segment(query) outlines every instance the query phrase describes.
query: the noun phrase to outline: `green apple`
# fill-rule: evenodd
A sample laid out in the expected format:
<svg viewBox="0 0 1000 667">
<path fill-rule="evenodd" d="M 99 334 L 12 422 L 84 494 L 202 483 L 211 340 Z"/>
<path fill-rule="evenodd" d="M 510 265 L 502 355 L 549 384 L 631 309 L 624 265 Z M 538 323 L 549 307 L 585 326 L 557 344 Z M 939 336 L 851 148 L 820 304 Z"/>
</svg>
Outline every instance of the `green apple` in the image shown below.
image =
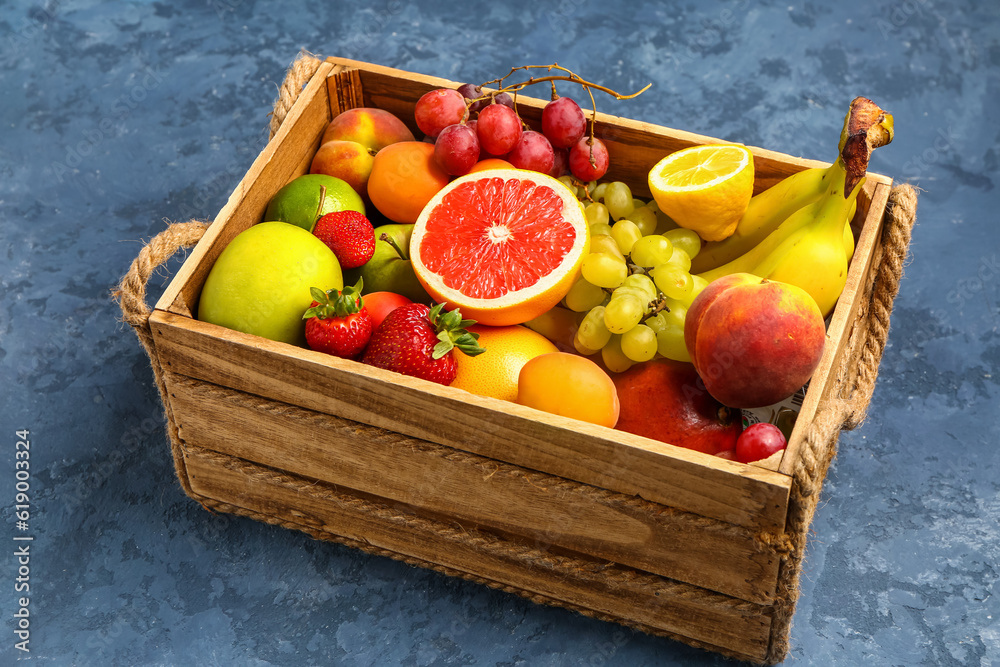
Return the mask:
<svg viewBox="0 0 1000 667">
<path fill-rule="evenodd" d="M 301 346 L 305 345 L 303 313 L 312 305 L 311 286 L 325 290 L 343 288 L 342 272 L 335 254 L 321 241 L 306 229 L 285 222 L 270 221 L 255 225 L 236 236 L 222 252 L 212 267 L 202 290 L 198 307 L 198 319 L 232 329 L 274 340 Z"/>
<path fill-rule="evenodd" d="M 413 302 L 429 304 L 431 299 L 415 276 L 409 256 L 409 247 L 413 224 L 386 224 L 375 228 L 376 247 L 372 258 L 360 267 L 347 271 L 345 278 L 348 284 L 356 284 L 359 277 L 364 279 L 364 293 L 383 291 L 391 292 L 407 297 Z M 387 235 L 388 241 L 380 237 Z"/>
</svg>

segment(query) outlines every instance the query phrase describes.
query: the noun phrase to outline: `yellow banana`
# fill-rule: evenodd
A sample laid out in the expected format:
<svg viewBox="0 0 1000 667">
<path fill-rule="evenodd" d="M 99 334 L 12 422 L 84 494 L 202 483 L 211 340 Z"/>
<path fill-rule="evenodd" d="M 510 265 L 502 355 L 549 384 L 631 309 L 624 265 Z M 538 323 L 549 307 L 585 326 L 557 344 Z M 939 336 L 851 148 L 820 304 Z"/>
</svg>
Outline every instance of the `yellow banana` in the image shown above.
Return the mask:
<svg viewBox="0 0 1000 667">
<path fill-rule="evenodd" d="M 800 208 L 791 214 L 760 242 L 736 258 L 716 268 L 695 274 L 710 282 L 720 277 L 736 273 L 756 273 L 755 269 L 792 235 L 804 227 L 813 223 L 833 191 L 841 194 L 846 174 L 842 168 L 835 173 L 836 178 L 829 181 L 825 193 L 811 203 Z M 692 274 L 695 272 L 692 261 Z"/>
<path fill-rule="evenodd" d="M 852 259 L 855 248 L 855 240 L 851 224 L 857 209 L 857 200 L 855 198 L 849 211 L 844 231 L 844 240 L 845 252 L 848 262 Z"/>
<path fill-rule="evenodd" d="M 843 240 L 845 251 L 845 256 L 848 262 L 852 259 L 855 248 L 855 241 L 850 222 L 851 218 L 849 218 L 844 228 L 844 235 Z"/>
<path fill-rule="evenodd" d="M 844 221 L 851 204 L 864 182 L 863 177 L 846 200 L 839 192 L 827 196 L 822 210 L 814 223 L 801 229 L 789 238 L 752 273 L 768 280 L 793 284 L 803 289 L 813 297 L 825 317 L 832 311 L 846 284 L 848 269 L 848 260 L 845 246 Z"/>
<path fill-rule="evenodd" d="M 832 309 L 846 282 L 849 254 L 847 236 L 853 246 L 848 216 L 855 206 L 863 181 L 858 184 L 848 196 L 843 196 L 847 171 L 840 169 L 824 194 L 819 199 L 795 212 L 754 248 L 740 257 L 716 269 L 697 275 L 709 282 L 726 275 L 741 272 L 750 273 L 767 279 L 794 284 L 811 293 L 825 316 Z"/>
<path fill-rule="evenodd" d="M 733 235 L 721 241 L 706 243 L 692 262 L 692 272 L 699 273 L 714 269 L 742 255 L 758 244 L 794 212 L 820 198 L 827 189 L 838 168 L 839 160 L 829 166 L 806 169 L 789 176 L 751 198 L 746 210 L 741 218 Z"/>
</svg>

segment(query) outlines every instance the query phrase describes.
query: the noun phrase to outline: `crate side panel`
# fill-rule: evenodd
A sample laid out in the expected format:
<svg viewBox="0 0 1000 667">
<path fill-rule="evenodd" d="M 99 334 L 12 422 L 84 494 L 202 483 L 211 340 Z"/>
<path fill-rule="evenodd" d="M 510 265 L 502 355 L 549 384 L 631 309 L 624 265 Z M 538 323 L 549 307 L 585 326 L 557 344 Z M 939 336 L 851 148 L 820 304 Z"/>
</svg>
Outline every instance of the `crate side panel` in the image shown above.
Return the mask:
<svg viewBox="0 0 1000 667">
<path fill-rule="evenodd" d="M 158 353 L 166 370 L 246 392 L 401 433 L 561 477 L 628 494 L 745 527 L 771 531 L 783 530 L 790 479 L 785 475 L 720 459 L 639 437 L 447 387 L 230 330 L 156 310 L 150 319 Z"/>
<path fill-rule="evenodd" d="M 765 657 L 771 622 L 770 608 L 734 600 L 681 584 L 671 585 L 668 591 L 650 587 L 648 577 L 618 578 L 612 583 L 600 574 L 602 563 L 594 561 L 590 567 L 558 568 L 525 561 L 526 550 L 514 544 L 509 549 L 486 534 L 478 540 L 466 540 L 463 532 L 441 524 L 439 529 L 428 529 L 429 521 L 388 504 L 379 511 L 317 481 L 314 493 L 304 494 L 265 469 L 252 476 L 188 450 L 185 456 L 195 493 L 272 517 L 287 527 L 318 530 L 374 548 L 417 559 L 449 569 L 451 574 L 464 574 L 570 605 L 690 639 L 744 655 L 758 661 Z M 545 553 L 539 554 L 542 563 L 548 560 Z"/>
<path fill-rule="evenodd" d="M 870 284 L 869 277 L 879 268 L 873 264 L 876 249 L 880 242 L 890 185 L 879 183 L 875 189 L 865 222 L 852 259 L 845 288 L 837 304 L 827 330 L 827 339 L 822 358 L 814 373 L 787 446 L 779 471 L 790 475 L 799 456 L 808 426 L 813 422 L 822 401 L 832 394 L 837 379 L 835 375 L 843 357 L 852 325 L 857 319 L 864 295 L 864 287 Z"/>
<path fill-rule="evenodd" d="M 475 524 L 519 536 L 519 540 L 534 545 L 552 545 L 623 564 L 736 597 L 764 604 L 769 603 L 776 587 L 778 559 L 756 549 L 751 532 L 696 516 L 543 475 L 380 429 L 180 378 L 168 384 L 171 406 L 183 440 L 225 454 L 382 497 L 454 519 L 464 525 Z"/>
</svg>

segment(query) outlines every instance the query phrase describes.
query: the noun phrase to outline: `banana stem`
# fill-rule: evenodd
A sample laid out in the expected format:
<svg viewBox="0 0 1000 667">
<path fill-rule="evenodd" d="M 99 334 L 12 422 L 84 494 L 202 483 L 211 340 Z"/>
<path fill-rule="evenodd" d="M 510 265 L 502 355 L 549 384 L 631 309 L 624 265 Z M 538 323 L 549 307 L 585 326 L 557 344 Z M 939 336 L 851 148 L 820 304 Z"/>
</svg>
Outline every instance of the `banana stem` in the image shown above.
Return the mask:
<svg viewBox="0 0 1000 667">
<path fill-rule="evenodd" d="M 840 157 L 844 162 L 848 176 L 844 193 L 846 199 L 855 187 L 865 176 L 872 151 L 891 142 L 894 135 L 894 121 L 892 115 L 867 98 L 857 97 L 851 103 L 844 124 L 839 144 Z"/>
</svg>

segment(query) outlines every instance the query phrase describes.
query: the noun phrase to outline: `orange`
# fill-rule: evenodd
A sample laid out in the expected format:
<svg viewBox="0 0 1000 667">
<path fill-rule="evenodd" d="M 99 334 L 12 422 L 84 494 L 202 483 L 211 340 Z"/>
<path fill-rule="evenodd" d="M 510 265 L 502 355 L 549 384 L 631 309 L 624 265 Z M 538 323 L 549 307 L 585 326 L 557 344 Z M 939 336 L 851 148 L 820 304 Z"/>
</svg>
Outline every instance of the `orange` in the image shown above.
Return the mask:
<svg viewBox="0 0 1000 667">
<path fill-rule="evenodd" d="M 478 343 L 487 351 L 475 356 L 454 354 L 457 368 L 456 377 L 450 386 L 464 389 L 472 393 L 512 401 L 516 400 L 518 392 L 518 377 L 522 367 L 531 359 L 540 355 L 557 351 L 556 346 L 542 335 L 521 325 L 494 327 L 476 324 L 466 328 L 470 332 L 479 334 Z"/>
<path fill-rule="evenodd" d="M 431 297 L 461 310 L 462 316 L 493 327 L 527 322 L 556 305 L 567 293 L 579 273 L 583 257 L 589 252 L 589 229 L 582 205 L 564 185 L 550 176 L 527 170 L 499 169 L 465 175 L 451 182 L 431 199 L 416 221 L 409 244 L 414 273 Z"/>
<path fill-rule="evenodd" d="M 404 141 L 391 144 L 378 151 L 373 162 L 367 190 L 371 202 L 384 216 L 397 223 L 413 224 L 428 201 L 449 182 L 449 176 L 433 161 L 434 145 L 424 142 Z"/>
<path fill-rule="evenodd" d="M 469 173 L 476 173 L 490 169 L 505 168 L 511 169 L 515 168 L 514 165 L 507 161 L 499 158 L 487 158 L 479 161 L 470 169 Z"/>
<path fill-rule="evenodd" d="M 659 209 L 682 227 L 695 231 L 706 241 L 720 241 L 733 234 L 753 194 L 754 172 L 753 156 L 746 147 L 735 145 L 701 145 L 676 151 L 659 161 L 649 172 L 648 183 Z"/>
<path fill-rule="evenodd" d="M 586 357 L 564 352 L 555 352 L 535 357 L 524 364 L 519 375 L 517 403 L 547 412 L 613 428 L 619 418 L 620 404 L 615 385 L 610 376 L 595 363 Z"/>
</svg>

